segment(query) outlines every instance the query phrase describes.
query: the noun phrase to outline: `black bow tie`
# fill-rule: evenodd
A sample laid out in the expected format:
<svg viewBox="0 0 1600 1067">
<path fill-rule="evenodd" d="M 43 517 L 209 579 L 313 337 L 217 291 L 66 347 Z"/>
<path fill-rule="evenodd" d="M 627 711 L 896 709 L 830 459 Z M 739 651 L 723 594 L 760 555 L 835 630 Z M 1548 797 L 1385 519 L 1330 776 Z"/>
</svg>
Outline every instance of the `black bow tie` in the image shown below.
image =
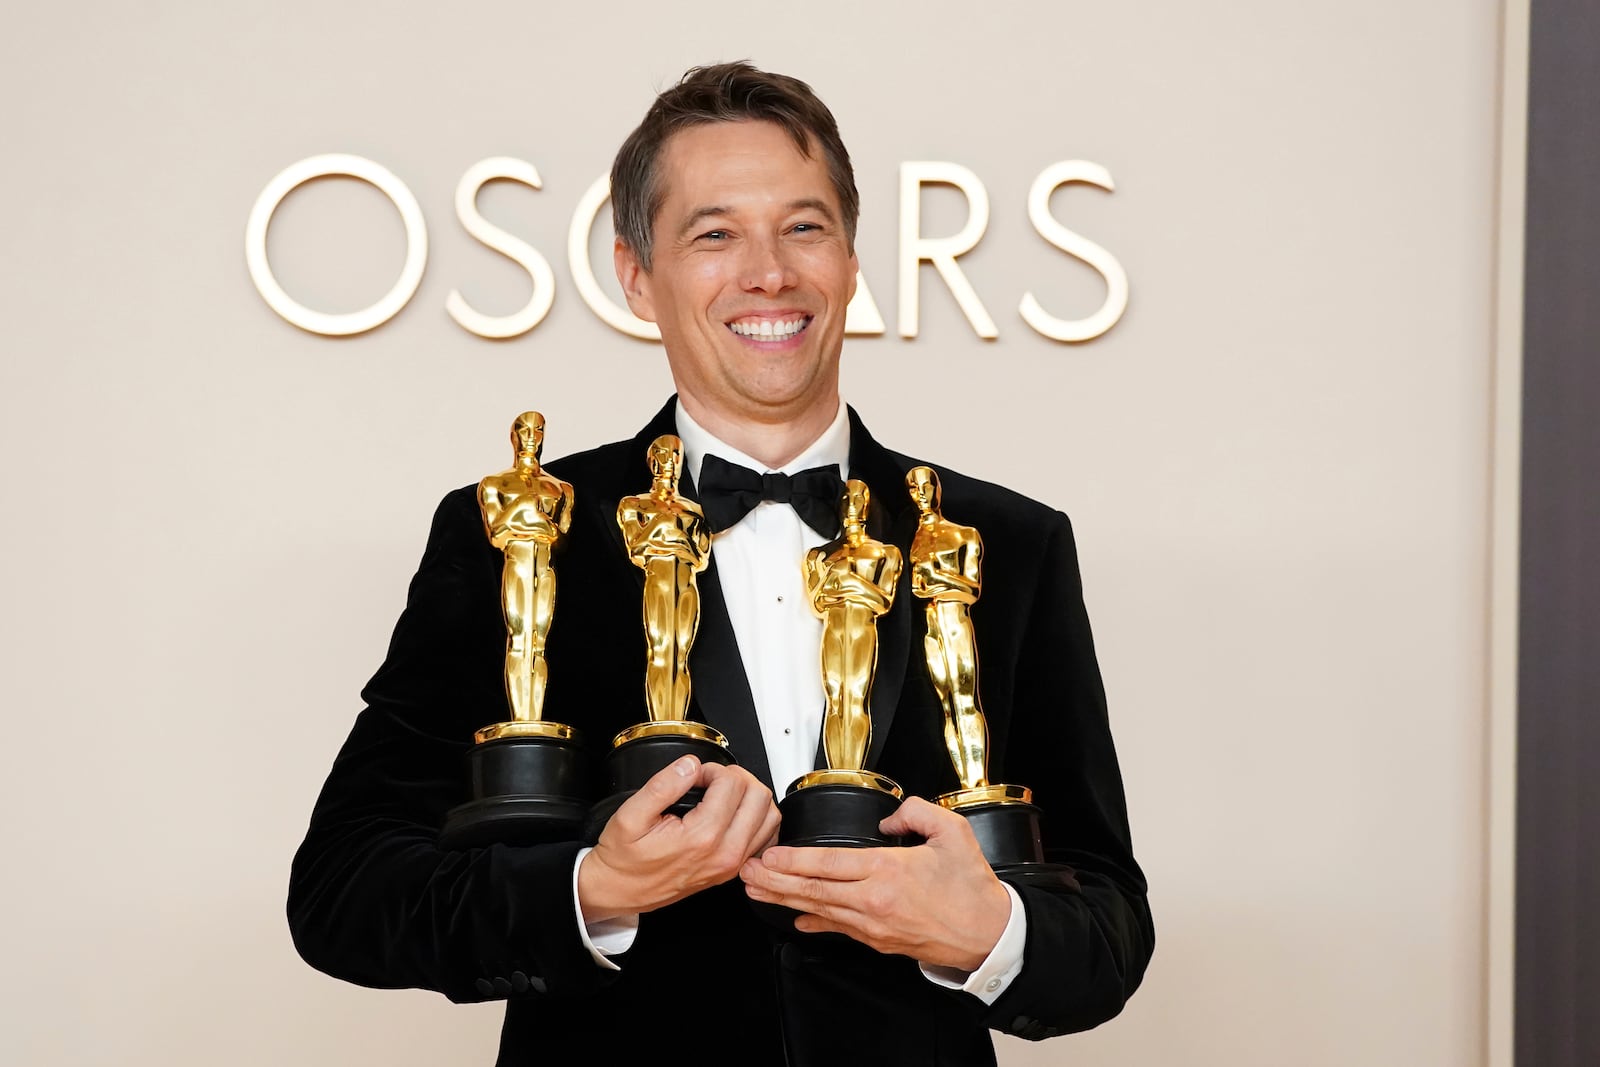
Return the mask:
<svg viewBox="0 0 1600 1067">
<path fill-rule="evenodd" d="M 807 526 L 826 537 L 836 537 L 839 531 L 839 509 L 844 486 L 836 464 L 807 469 L 791 476 L 780 473 L 763 474 L 708 453 L 703 459 L 697 486 L 700 503 L 713 532 L 720 532 L 733 526 L 760 503 L 766 501 L 789 504 Z"/>
</svg>

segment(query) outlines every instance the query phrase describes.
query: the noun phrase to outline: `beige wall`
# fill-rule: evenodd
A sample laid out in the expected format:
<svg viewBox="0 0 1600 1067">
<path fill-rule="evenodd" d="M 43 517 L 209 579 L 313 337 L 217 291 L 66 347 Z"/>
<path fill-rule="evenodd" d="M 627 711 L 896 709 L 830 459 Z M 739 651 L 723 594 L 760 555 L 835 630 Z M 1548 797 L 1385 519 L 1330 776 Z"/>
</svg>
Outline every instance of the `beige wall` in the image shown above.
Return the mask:
<svg viewBox="0 0 1600 1067">
<path fill-rule="evenodd" d="M 876 433 L 895 446 L 1025 490 L 1073 514 L 1160 943 L 1148 981 L 1122 1018 L 1090 1035 L 1001 1051 L 1007 1064 L 1451 1067 L 1482 1062 L 1485 635 L 1498 5 L 1488 0 L 1005 5 L 814 3 L 781 10 L 715 2 L 560 15 L 543 6 L 292 3 L 28 6 L 0 40 L 0 87 L 7 101 L 0 433 L 7 507 L 0 619 L 8 740 L 0 764 L 6 858 L 0 1063 L 164 1065 L 491 1062 L 498 1010 L 453 1007 L 432 994 L 357 990 L 312 972 L 293 955 L 281 914 L 288 860 L 365 679 L 379 661 L 437 497 L 502 463 L 507 419 L 527 406 L 547 412 L 552 456 L 631 433 L 669 389 L 659 352 L 603 328 L 576 297 L 563 255 L 570 210 L 657 88 L 693 62 L 742 56 L 808 78 L 839 113 L 863 189 L 862 264 L 891 334 L 850 342 L 845 388 Z M 426 277 L 413 303 L 387 326 L 347 342 L 309 336 L 272 315 L 247 280 L 241 242 L 249 204 L 274 172 L 303 156 L 335 151 L 364 154 L 395 170 L 419 197 L 434 240 Z M 981 175 L 994 202 L 989 237 L 963 263 L 1001 331 L 980 343 L 926 267 L 921 338 L 894 337 L 896 165 L 915 158 L 961 162 Z M 290 198 L 273 231 L 274 262 L 292 293 L 334 311 L 363 306 L 390 284 L 403 244 L 391 209 L 365 186 L 329 181 Z M 1118 191 L 1059 193 L 1055 214 L 1115 252 L 1133 279 L 1129 314 L 1102 340 L 1071 348 L 1032 335 L 1015 311 L 1027 288 L 1062 314 L 1087 314 L 1100 300 L 1096 278 L 1035 237 L 1024 213 L 1027 184 L 1047 163 L 1076 157 L 1109 167 Z M 524 339 L 498 345 L 464 334 L 442 311 L 452 287 L 493 314 L 521 306 L 526 280 L 454 223 L 451 191 L 468 164 L 494 154 L 532 160 L 545 189 L 491 188 L 484 210 L 551 258 L 559 287 L 551 318 Z M 955 419 L 920 416 L 904 398 L 911 379 L 945 382 Z M 931 201 L 929 231 L 960 222 L 951 196 Z"/>
</svg>

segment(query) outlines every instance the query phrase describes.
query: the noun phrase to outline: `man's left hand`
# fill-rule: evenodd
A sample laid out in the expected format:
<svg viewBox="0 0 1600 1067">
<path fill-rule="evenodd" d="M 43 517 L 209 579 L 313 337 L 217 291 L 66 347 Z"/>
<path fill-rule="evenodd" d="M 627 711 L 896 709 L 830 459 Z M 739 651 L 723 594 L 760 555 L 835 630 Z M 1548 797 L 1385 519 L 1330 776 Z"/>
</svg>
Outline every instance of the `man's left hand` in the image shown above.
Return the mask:
<svg viewBox="0 0 1600 1067">
<path fill-rule="evenodd" d="M 964 817 L 915 796 L 879 825 L 882 832 L 893 835 L 920 834 L 927 843 L 903 848 L 772 847 L 745 862 L 740 872 L 750 899 L 787 906 L 804 913 L 795 923 L 801 933 L 841 932 L 882 952 L 907 955 L 924 964 L 969 972 L 980 966 L 994 948 L 1010 917 L 1011 897 L 989 867 Z"/>
</svg>

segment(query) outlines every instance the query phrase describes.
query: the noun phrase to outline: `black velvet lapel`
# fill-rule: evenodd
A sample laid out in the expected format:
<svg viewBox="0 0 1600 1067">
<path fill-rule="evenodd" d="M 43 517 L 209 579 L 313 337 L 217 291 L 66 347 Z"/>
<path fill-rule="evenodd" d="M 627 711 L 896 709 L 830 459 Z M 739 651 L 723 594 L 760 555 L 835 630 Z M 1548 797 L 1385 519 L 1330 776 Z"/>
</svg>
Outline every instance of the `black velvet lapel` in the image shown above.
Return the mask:
<svg viewBox="0 0 1600 1067">
<path fill-rule="evenodd" d="M 692 701 L 700 707 L 707 723 L 720 731 L 727 737 L 736 760 L 777 794 L 785 782 L 775 788 L 749 683 L 721 591 L 714 558 L 697 581 L 701 596 L 701 614 L 699 630 L 691 655 Z"/>
<path fill-rule="evenodd" d="M 866 430 L 853 407 L 848 412 L 851 426 L 849 478 L 865 481 L 870 491 L 867 526 L 872 537 L 898 546 L 906 558 L 916 528 L 917 512 L 904 485 L 905 471 L 894 455 L 877 443 Z M 909 558 L 902 569 L 891 610 L 878 620 L 878 659 L 870 700 L 872 731 L 865 767 L 876 768 L 896 712 L 902 690 L 915 621 L 920 616 L 910 588 Z"/>
</svg>

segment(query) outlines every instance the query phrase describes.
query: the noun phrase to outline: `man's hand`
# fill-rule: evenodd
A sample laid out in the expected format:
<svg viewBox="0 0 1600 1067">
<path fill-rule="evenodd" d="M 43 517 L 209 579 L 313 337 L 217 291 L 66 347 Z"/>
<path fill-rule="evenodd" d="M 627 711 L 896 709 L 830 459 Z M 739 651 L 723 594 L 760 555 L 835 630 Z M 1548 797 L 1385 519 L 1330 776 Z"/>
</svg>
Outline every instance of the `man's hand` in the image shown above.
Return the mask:
<svg viewBox="0 0 1600 1067">
<path fill-rule="evenodd" d="M 774 840 L 780 816 L 768 789 L 744 768 L 705 763 L 686 755 L 653 776 L 612 815 L 593 850 L 584 857 L 578 873 L 578 899 L 585 923 L 655 910 L 734 877 L 746 859 Z M 697 785 L 706 789 L 702 801 L 682 818 L 661 813 Z"/>
<path fill-rule="evenodd" d="M 1010 917 L 1010 896 L 992 872 L 965 818 L 922 799 L 912 797 L 879 825 L 883 832 L 894 835 L 921 834 L 926 844 L 904 848 L 773 847 L 745 863 L 740 873 L 751 899 L 790 907 L 805 913 L 795 923 L 802 932 L 841 932 L 882 952 L 907 955 L 926 965 L 949 967 L 968 972 L 977 968 L 993 950 Z"/>
</svg>

